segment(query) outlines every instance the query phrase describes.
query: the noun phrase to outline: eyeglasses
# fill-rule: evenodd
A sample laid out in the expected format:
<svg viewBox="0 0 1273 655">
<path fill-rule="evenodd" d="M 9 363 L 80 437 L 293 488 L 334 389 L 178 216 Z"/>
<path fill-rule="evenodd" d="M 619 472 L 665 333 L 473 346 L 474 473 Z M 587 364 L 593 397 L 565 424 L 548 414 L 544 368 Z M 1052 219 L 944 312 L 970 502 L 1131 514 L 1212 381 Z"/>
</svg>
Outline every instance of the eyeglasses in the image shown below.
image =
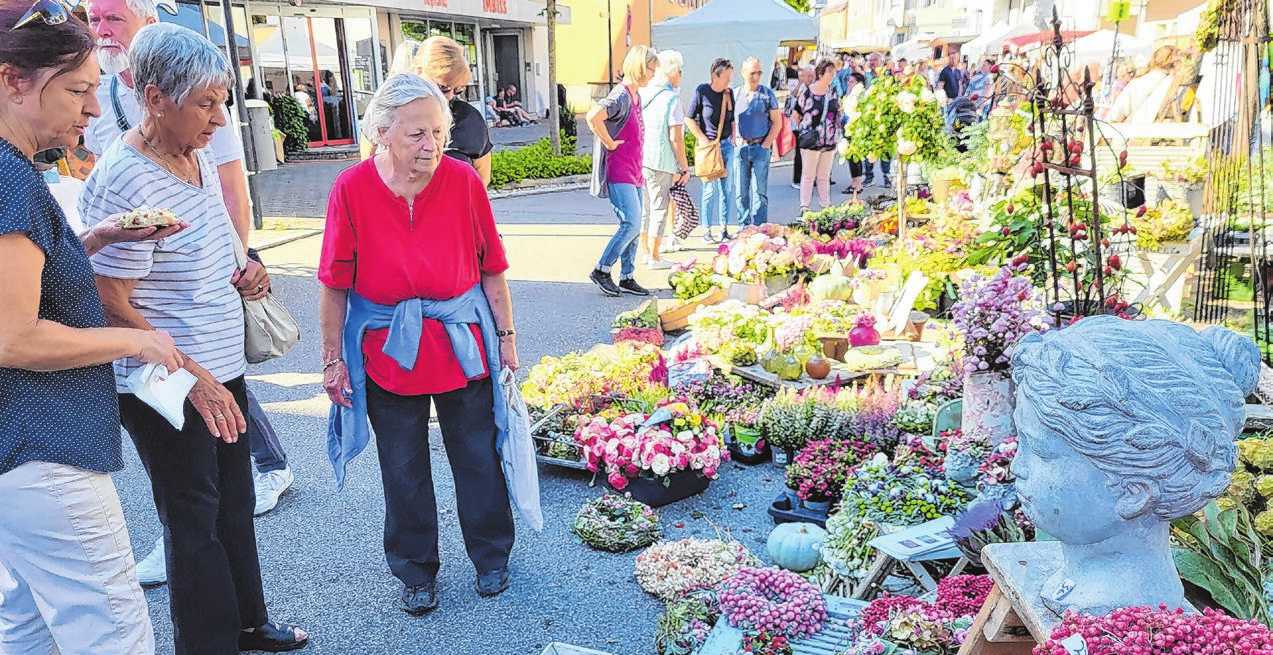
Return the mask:
<svg viewBox="0 0 1273 655">
<path fill-rule="evenodd" d="M 71 14 L 79 5 L 81 0 L 75 0 L 75 5 L 69 5 L 63 0 L 37 0 L 31 7 L 17 22 L 12 29 L 16 30 L 33 24 L 37 21 L 41 21 L 45 24 L 52 26 L 61 24 L 66 22 Z"/>
<path fill-rule="evenodd" d="M 454 92 L 454 88 L 450 86 L 443 84 L 438 84 L 437 86 L 440 92 L 445 95 L 450 94 Z"/>
</svg>

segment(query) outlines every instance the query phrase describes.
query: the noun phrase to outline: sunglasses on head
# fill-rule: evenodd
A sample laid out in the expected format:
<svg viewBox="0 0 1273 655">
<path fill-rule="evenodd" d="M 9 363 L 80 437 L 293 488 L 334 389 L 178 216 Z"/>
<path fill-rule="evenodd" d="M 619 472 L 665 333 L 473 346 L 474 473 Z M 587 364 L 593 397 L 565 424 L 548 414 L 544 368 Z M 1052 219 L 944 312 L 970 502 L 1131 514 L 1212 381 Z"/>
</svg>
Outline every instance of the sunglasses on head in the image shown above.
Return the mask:
<svg viewBox="0 0 1273 655">
<path fill-rule="evenodd" d="M 75 4 L 69 4 L 63 0 L 37 0 L 31 7 L 17 22 L 12 29 L 20 29 L 41 20 L 44 24 L 52 26 L 61 24 L 66 22 L 71 14 L 79 5 L 81 0 L 75 0 Z"/>
</svg>

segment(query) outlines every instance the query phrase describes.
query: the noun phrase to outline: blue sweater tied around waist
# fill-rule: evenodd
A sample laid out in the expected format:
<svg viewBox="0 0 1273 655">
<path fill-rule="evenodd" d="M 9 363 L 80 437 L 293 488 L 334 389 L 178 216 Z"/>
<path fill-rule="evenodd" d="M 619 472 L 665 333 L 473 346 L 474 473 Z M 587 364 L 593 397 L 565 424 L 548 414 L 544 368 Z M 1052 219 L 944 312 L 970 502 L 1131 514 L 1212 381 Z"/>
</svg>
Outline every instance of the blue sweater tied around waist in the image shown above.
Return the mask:
<svg viewBox="0 0 1273 655">
<path fill-rule="evenodd" d="M 443 324 L 464 374 L 470 380 L 480 377 L 488 370 L 492 380 L 495 424 L 499 433 L 497 443 L 507 437 L 509 423 L 507 402 L 496 379 L 501 365 L 496 325 L 488 300 L 479 284 L 454 299 L 440 301 L 412 298 L 393 305 L 375 304 L 350 290 L 342 339 L 342 356 L 349 372 L 352 408 L 333 405 L 329 414 L 328 433 L 328 453 L 334 469 L 338 490 L 343 489 L 348 464 L 365 449 L 370 439 L 370 428 L 366 402 L 366 372 L 363 360 L 363 338 L 367 330 L 388 328 L 388 335 L 382 351 L 393 359 L 405 370 L 412 370 L 416 366 L 424 319 L 438 320 Z M 478 324 L 485 346 L 484 353 L 470 329 L 471 324 Z"/>
</svg>

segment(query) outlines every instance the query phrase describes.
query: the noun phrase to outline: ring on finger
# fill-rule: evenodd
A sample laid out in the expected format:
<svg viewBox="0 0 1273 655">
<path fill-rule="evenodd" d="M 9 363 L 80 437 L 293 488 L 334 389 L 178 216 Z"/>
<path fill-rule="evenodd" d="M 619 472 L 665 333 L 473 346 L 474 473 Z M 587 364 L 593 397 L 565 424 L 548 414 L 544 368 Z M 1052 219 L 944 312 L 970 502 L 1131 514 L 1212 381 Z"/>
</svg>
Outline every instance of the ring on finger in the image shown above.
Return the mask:
<svg viewBox="0 0 1273 655">
<path fill-rule="evenodd" d="M 215 414 L 214 417 L 216 419 L 220 419 L 224 418 L 224 415 L 222 414 Z"/>
</svg>

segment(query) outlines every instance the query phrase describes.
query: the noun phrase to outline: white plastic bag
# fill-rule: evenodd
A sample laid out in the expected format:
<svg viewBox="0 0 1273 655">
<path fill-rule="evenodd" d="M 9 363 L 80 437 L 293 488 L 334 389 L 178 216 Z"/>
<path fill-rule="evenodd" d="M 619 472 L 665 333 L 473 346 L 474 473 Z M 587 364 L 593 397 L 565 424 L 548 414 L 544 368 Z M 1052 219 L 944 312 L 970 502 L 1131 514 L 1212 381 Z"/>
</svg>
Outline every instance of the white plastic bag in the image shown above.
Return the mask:
<svg viewBox="0 0 1273 655">
<path fill-rule="evenodd" d="M 529 416 L 512 370 L 505 367 L 499 376 L 499 385 L 507 400 L 509 429 L 506 438 L 501 439 L 497 444 L 511 500 L 529 526 L 537 532 L 542 530 L 544 523 L 541 506 L 537 463 L 533 441 L 531 436 Z"/>
<path fill-rule="evenodd" d="M 125 382 L 131 393 L 154 409 L 178 430 L 184 429 L 184 404 L 187 396 L 197 380 L 194 375 L 182 368 L 170 374 L 164 366 L 156 364 L 148 364 L 130 373 Z"/>
</svg>

